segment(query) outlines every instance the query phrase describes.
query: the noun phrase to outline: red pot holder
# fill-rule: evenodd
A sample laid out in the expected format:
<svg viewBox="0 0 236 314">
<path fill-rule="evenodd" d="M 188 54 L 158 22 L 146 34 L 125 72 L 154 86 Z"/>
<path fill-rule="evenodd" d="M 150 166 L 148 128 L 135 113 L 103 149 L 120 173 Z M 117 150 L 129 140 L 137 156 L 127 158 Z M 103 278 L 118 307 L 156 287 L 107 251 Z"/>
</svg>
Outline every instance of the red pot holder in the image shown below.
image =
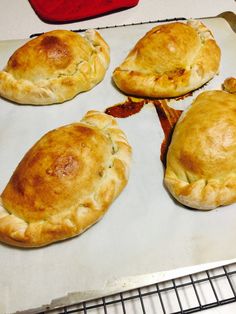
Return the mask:
<svg viewBox="0 0 236 314">
<path fill-rule="evenodd" d="M 121 10 L 136 6 L 139 0 L 28 0 L 38 16 L 43 20 L 47 22 L 57 23 L 61 23 L 70 22 L 91 18 Z"/>
</svg>

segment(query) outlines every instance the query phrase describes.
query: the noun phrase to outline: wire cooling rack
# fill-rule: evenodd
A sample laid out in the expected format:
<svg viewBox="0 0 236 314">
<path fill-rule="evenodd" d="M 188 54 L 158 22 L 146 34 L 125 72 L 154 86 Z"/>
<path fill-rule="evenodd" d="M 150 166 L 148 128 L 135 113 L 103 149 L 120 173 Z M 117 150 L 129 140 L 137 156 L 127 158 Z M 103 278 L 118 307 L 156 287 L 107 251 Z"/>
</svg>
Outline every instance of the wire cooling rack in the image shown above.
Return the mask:
<svg viewBox="0 0 236 314">
<path fill-rule="evenodd" d="M 186 314 L 199 312 L 208 309 L 231 303 L 236 301 L 236 264 L 228 265 L 200 272 L 175 279 L 142 287 L 124 292 L 76 304 L 42 312 L 37 312 L 40 314 L 67 314 L 71 313 L 96 314 L 127 314 L 131 313 L 140 314 Z"/>
</svg>

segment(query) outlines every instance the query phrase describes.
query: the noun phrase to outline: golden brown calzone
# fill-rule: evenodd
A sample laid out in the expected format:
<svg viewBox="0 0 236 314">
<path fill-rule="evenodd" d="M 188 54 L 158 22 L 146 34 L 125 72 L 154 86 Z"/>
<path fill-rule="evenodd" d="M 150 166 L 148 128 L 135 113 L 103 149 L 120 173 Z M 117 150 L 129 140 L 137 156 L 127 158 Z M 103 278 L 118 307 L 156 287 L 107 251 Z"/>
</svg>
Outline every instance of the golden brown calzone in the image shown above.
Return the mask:
<svg viewBox="0 0 236 314">
<path fill-rule="evenodd" d="M 159 25 L 150 30 L 144 37 L 140 39 L 128 55 L 121 65 L 116 68 L 113 73 L 113 79 L 119 89 L 127 94 L 149 97 L 162 98 L 180 96 L 198 88 L 214 77 L 219 70 L 221 52 L 211 32 L 201 21 L 189 20 L 187 23 L 177 22 Z"/>
<path fill-rule="evenodd" d="M 236 201 L 236 105 L 236 95 L 228 93 L 224 91 L 208 91 L 200 94 L 195 100 L 188 110 L 182 114 L 174 130 L 172 140 L 168 150 L 167 159 L 167 164 L 164 181 L 171 194 L 181 203 L 187 206 L 198 209 L 207 210 L 215 208 L 222 205 L 230 204 Z"/>
<path fill-rule="evenodd" d="M 74 32 L 65 30 L 55 30 L 43 34 L 29 41 L 24 45 L 15 51 L 9 60 L 4 70 L 0 72 L 0 96 L 21 104 L 45 105 L 63 102 L 72 98 L 79 93 L 90 89 L 103 79 L 110 61 L 110 54 L 108 45 L 97 31 L 93 30 L 89 30 L 82 36 Z"/>
<path fill-rule="evenodd" d="M 64 126 L 49 132 L 40 139 L 26 154 L 17 167 L 1 196 L 0 217 L 0 240 L 12 245 L 24 247 L 38 247 L 78 235 L 99 220 L 105 213 L 112 202 L 124 188 L 128 179 L 131 155 L 131 148 L 124 133 L 119 127 L 115 119 L 107 114 L 96 111 L 89 111 L 80 122 Z"/>
</svg>

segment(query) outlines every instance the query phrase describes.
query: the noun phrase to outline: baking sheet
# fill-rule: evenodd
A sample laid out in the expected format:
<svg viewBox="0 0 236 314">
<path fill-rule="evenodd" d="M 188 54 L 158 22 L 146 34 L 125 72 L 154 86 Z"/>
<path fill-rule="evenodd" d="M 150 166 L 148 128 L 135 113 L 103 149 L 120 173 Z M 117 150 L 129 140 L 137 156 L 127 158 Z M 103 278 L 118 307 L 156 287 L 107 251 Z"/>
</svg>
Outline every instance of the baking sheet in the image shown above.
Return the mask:
<svg viewBox="0 0 236 314">
<path fill-rule="evenodd" d="M 1 271 L 0 290 L 0 313 L 11 313 L 39 307 L 61 297 L 55 304 L 71 303 L 95 294 L 101 294 L 129 288 L 131 284 L 140 283 L 140 278 L 146 278 L 145 285 L 165 271 L 222 260 L 228 260 L 236 257 L 236 249 L 234 242 L 236 231 L 236 204 L 207 212 L 203 212 L 187 209 L 175 202 L 169 195 L 163 185 L 163 169 L 160 159 L 160 148 L 163 138 L 163 133 L 154 107 L 148 103 L 139 114 L 123 119 L 118 119 L 119 124 L 126 133 L 133 148 L 133 158 L 130 177 L 127 187 L 113 204 L 102 220 L 78 237 L 38 249 L 19 249 L 0 244 L 0 267 Z M 111 79 L 112 71 L 124 58 L 137 40 L 156 24 L 145 24 L 101 30 L 101 33 L 111 47 L 111 64 L 104 80 L 92 90 L 82 94 L 63 104 L 41 107 L 16 105 L 0 98 L 0 192 L 4 188 L 16 166 L 28 149 L 44 134 L 53 128 L 80 120 L 89 109 L 103 110 L 112 105 L 125 100 L 125 96 L 113 86 Z M 222 50 L 222 59 L 220 73 L 202 89 L 194 93 L 191 97 L 170 104 L 176 108 L 182 109 L 189 105 L 194 97 L 205 89 L 220 89 L 224 79 L 235 74 L 236 35 L 223 18 L 202 20 L 212 31 Z M 0 68 L 4 66 L 12 52 L 25 41 L 13 41 L 0 42 Z M 63 297 L 69 293 L 69 297 Z"/>
</svg>

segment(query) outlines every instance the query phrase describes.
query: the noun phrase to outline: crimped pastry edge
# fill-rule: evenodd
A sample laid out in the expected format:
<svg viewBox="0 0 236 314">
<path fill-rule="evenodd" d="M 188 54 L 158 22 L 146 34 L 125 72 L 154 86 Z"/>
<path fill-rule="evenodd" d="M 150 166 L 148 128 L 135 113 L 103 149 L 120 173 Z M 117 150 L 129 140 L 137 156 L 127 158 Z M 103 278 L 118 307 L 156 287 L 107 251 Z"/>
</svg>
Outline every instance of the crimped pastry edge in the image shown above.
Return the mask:
<svg viewBox="0 0 236 314">
<path fill-rule="evenodd" d="M 214 209 L 220 206 L 229 205 L 236 201 L 236 177 L 233 176 L 226 181 L 222 182 L 219 180 L 206 180 L 202 179 L 189 183 L 183 181 L 176 178 L 171 177 L 167 175 L 164 179 L 164 183 L 173 197 L 180 203 L 190 208 L 195 209 L 201 210 L 205 211 Z"/>
</svg>

